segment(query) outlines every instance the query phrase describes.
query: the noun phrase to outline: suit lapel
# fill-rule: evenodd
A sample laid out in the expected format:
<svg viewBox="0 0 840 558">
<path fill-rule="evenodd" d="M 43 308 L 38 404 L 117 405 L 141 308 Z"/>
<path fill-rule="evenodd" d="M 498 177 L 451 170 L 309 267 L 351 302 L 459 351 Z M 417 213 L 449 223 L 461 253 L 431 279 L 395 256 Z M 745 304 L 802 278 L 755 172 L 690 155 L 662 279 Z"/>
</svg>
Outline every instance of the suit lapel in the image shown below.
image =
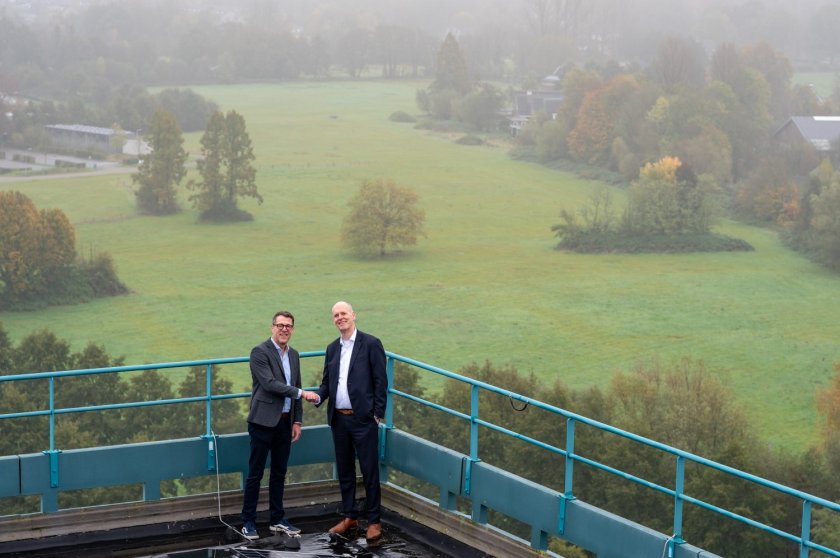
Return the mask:
<svg viewBox="0 0 840 558">
<path fill-rule="evenodd" d="M 364 341 L 364 334 L 357 330 L 356 340 L 355 340 L 352 352 L 348 370 L 348 378 L 353 367 L 358 355 L 361 351 Z"/>
</svg>

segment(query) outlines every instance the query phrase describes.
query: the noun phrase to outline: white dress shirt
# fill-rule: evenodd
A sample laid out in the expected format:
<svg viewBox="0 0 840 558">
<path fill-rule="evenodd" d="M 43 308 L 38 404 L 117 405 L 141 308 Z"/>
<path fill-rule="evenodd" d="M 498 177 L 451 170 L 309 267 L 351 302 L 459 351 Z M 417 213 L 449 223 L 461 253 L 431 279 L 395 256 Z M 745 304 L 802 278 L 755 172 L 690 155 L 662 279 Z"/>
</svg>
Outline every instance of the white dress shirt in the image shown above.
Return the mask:
<svg viewBox="0 0 840 558">
<path fill-rule="evenodd" d="M 355 328 L 349 340 L 339 339 L 341 347 L 339 374 L 335 405 L 337 409 L 352 409 L 352 407 L 347 386 L 348 377 L 351 358 L 357 331 Z"/>
</svg>

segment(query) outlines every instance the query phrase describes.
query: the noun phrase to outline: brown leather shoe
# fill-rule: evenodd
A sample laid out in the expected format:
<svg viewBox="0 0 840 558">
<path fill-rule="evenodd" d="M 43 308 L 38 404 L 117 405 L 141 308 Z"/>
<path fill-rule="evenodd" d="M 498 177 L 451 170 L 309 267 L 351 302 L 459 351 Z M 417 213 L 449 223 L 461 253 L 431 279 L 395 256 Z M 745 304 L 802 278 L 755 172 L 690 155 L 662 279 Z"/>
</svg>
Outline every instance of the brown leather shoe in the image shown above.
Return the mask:
<svg viewBox="0 0 840 558">
<path fill-rule="evenodd" d="M 374 541 L 380 539 L 382 535 L 381 528 L 381 523 L 370 523 L 367 528 L 366 535 L 366 541 Z"/>
<path fill-rule="evenodd" d="M 348 531 L 354 529 L 358 527 L 358 522 L 356 519 L 348 518 L 343 518 L 338 524 L 328 530 L 330 531 L 328 532 L 343 535 Z"/>
</svg>

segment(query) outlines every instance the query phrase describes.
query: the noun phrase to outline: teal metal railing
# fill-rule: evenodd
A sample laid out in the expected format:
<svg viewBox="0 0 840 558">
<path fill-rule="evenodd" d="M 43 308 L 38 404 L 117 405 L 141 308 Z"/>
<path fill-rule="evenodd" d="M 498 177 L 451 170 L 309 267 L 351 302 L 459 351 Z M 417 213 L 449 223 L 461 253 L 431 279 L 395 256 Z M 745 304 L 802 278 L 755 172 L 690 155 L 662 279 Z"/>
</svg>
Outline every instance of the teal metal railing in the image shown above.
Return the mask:
<svg viewBox="0 0 840 558">
<path fill-rule="evenodd" d="M 685 542 L 682 537 L 684 504 L 688 503 L 795 543 L 800 547 L 800 558 L 807 558 L 811 549 L 839 558 L 840 550 L 825 547 L 811 540 L 812 507 L 816 505 L 834 512 L 840 512 L 838 504 L 640 436 L 513 392 L 409 358 L 387 352 L 388 402 L 384 428 L 393 430 L 393 397 L 397 396 L 468 422 L 470 430 L 469 456 L 464 477 L 464 494 L 470 494 L 470 473 L 472 465 L 480 460 L 478 428 L 485 428 L 565 457 L 564 487 L 561 496 L 561 506 L 574 499 L 574 470 L 577 462 L 646 487 L 674 498 L 673 535 L 669 540 L 670 550 L 669 555 L 673 555 L 673 547 Z M 63 414 L 205 401 L 205 430 L 203 437 L 212 438 L 212 401 L 248 397 L 250 393 L 212 394 L 212 377 L 214 366 L 248 362 L 248 357 L 228 358 L 154 364 L 0 376 L 0 383 L 49 379 L 49 408 L 40 410 L 0 414 L 0 420 L 39 416 L 49 416 L 49 448 L 43 452 L 50 456 L 50 487 L 58 486 L 58 454 L 62 451 L 55 447 L 55 416 Z M 55 380 L 67 377 L 157 369 L 185 368 L 205 366 L 205 395 L 195 397 L 67 408 L 55 408 Z M 796 535 L 693 497 L 684 492 L 686 462 L 697 464 L 795 498 L 802 503 L 800 534 Z M 674 456 L 676 471 L 673 488 L 663 486 L 575 453 L 575 426 L 578 422 Z M 564 417 L 566 421 L 566 448 L 556 447 L 481 419 L 479 412 L 479 395 L 482 390 L 509 398 Z M 395 362 L 400 362 L 470 386 L 470 411 L 469 415 L 394 388 Z M 323 356 L 325 351 L 301 352 L 302 358 Z M 562 522 L 565 514 L 561 512 L 557 531 L 562 535 L 564 528 Z M 382 437 L 380 454 L 385 455 L 387 437 Z M 208 457 L 208 470 L 212 470 L 212 448 Z"/>
</svg>

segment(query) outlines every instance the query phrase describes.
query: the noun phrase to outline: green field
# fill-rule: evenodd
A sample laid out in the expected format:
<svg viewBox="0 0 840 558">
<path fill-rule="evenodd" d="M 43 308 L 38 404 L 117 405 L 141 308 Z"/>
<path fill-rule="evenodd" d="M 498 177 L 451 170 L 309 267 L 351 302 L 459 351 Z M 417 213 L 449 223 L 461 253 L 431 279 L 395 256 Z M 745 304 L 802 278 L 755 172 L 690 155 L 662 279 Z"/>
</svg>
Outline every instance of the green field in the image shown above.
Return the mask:
<svg viewBox="0 0 840 558">
<path fill-rule="evenodd" d="M 836 84 L 838 76 L 830 72 L 799 72 L 794 75 L 793 81 L 798 84 L 803 85 L 809 85 L 813 87 L 815 92 L 821 97 L 829 97 L 832 93 Z"/>
<path fill-rule="evenodd" d="M 272 312 L 285 307 L 295 312 L 298 327 L 292 343 L 300 350 L 320 350 L 337 335 L 330 318 L 331 304 L 342 298 L 355 304 L 360 328 L 379 335 L 389 350 L 451 370 L 486 360 L 552 381 L 558 378 L 575 388 L 606 384 L 613 373 L 654 357 L 669 363 L 685 357 L 703 360 L 711 371 L 727 381 L 755 424 L 773 444 L 799 450 L 816 439 L 815 389 L 826 384 L 840 355 L 840 279 L 783 247 L 773 232 L 724 221 L 718 231 L 745 239 L 756 247 L 756 252 L 677 255 L 577 255 L 556 252 L 550 226 L 558 221 L 561 208 L 576 209 L 586 202 L 593 183 L 537 165 L 509 160 L 505 144 L 474 147 L 453 144 L 454 137 L 388 121 L 393 110 L 413 112 L 416 83 L 342 82 L 196 88 L 226 109 L 235 109 L 245 117 L 257 157 L 259 188 L 266 201 L 261 207 L 249 199 L 242 206 L 256 215 L 253 223 L 198 225 L 193 209 L 171 217 L 142 217 L 135 214 L 129 174 L 0 183 L 0 188 L 22 190 L 40 207 L 62 207 L 76 227 L 80 251 L 105 250 L 114 256 L 120 276 L 133 291 L 133 295 L 29 313 L 0 312 L 0 319 L 14 340 L 46 326 L 78 348 L 93 339 L 131 364 L 246 355 L 252 346 L 268 336 Z M 428 235 L 415 247 L 381 261 L 359 261 L 340 250 L 339 227 L 362 178 L 391 178 L 416 190 L 427 215 Z M 237 389 L 248 382 L 246 367 L 233 368 Z M 303 378 L 314 378 L 319 363 L 309 361 Z M 187 137 L 190 151 L 197 155 L 198 134 Z"/>
</svg>

